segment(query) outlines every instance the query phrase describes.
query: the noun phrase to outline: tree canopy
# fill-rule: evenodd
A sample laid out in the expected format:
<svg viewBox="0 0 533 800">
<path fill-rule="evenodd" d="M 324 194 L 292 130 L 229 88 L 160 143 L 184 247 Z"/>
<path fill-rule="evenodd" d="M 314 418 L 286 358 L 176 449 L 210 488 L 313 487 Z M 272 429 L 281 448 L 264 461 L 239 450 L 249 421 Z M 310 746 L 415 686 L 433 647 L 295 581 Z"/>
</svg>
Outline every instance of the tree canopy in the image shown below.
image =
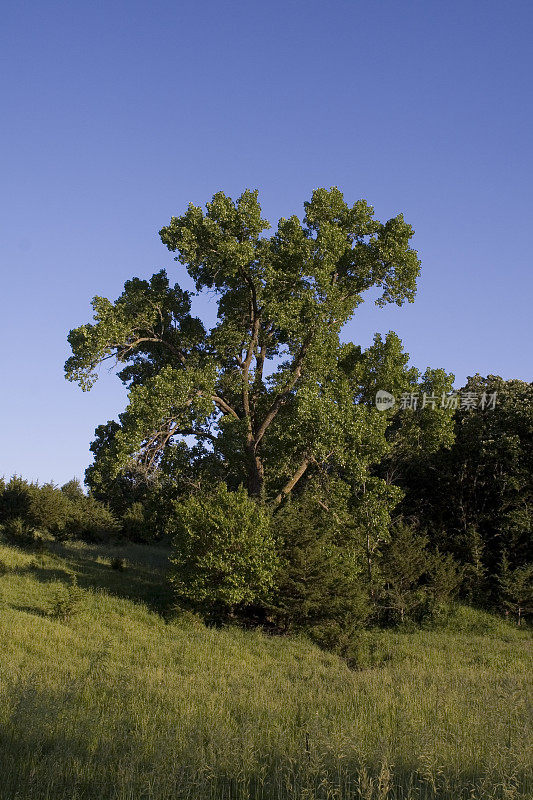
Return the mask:
<svg viewBox="0 0 533 800">
<path fill-rule="evenodd" d="M 174 469 L 185 444 L 189 460 L 236 487 L 243 482 L 250 495 L 278 505 L 304 479 L 335 467 L 348 479 L 361 479 L 370 462 L 380 458 L 390 446 L 385 435 L 389 419 L 371 405 L 368 384 L 380 374 L 390 384 L 407 386 L 413 379 L 397 336 L 378 337 L 369 350 L 341 342 L 340 331 L 372 288 L 377 294 L 376 304 L 412 302 L 420 263 L 409 243 L 414 231 L 401 214 L 383 223 L 375 219 L 373 209 L 363 199 L 349 206 L 338 188 L 315 190 L 304 206 L 304 217 L 281 218 L 274 233 L 266 235 L 271 226 L 262 216 L 257 191 L 246 191 L 235 201 L 219 191 L 204 210 L 194 205 L 159 231 L 162 241 L 194 280 L 197 293 L 210 293 L 218 305 L 218 321 L 210 331 L 191 312 L 191 293 L 170 282 L 165 270 L 144 281 L 136 277 L 125 284 L 124 292 L 114 303 L 103 297 L 93 298 L 94 321 L 71 331 L 69 338 L 73 353 L 66 363 L 66 376 L 88 391 L 96 379 L 98 365 L 110 359 L 120 364 L 119 378 L 129 387 L 129 404 L 118 421 L 100 429 L 101 446 L 93 469 L 112 477 L 132 468 L 147 476 Z"/>
</svg>

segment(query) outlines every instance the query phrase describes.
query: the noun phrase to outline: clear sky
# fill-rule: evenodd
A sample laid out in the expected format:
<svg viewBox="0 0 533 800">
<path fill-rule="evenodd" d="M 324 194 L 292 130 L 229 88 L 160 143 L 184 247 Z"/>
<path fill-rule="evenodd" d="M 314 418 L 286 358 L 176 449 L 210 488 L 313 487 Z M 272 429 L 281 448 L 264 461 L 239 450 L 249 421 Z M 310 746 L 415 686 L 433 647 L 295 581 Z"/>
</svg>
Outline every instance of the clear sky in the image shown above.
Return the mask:
<svg viewBox="0 0 533 800">
<path fill-rule="evenodd" d="M 124 391 L 115 376 L 105 373 L 89 394 L 63 379 L 67 331 L 90 319 L 90 298 L 97 293 L 115 299 L 129 276 L 148 276 L 163 266 L 179 281 L 180 272 L 156 232 L 191 201 L 202 206 L 219 188 L 236 198 L 244 188 L 259 188 L 265 215 L 275 224 L 278 217 L 300 212 L 315 187 L 339 185 L 349 202 L 367 198 L 381 220 L 402 212 L 417 232 L 414 241 L 423 263 L 416 304 L 398 308 L 362 307 L 345 335 L 366 346 L 376 331 L 396 330 L 416 367 L 439 366 L 455 373 L 457 387 L 474 372 L 532 380 L 532 149 L 533 5 L 530 1 L 414 0 L 312 0 L 167 2 L 130 0 L 4 3 L 0 28 L 1 149 L 0 174 L 0 337 L 0 472 L 61 483 L 84 472 L 95 425 L 114 417 L 124 407 Z"/>
</svg>

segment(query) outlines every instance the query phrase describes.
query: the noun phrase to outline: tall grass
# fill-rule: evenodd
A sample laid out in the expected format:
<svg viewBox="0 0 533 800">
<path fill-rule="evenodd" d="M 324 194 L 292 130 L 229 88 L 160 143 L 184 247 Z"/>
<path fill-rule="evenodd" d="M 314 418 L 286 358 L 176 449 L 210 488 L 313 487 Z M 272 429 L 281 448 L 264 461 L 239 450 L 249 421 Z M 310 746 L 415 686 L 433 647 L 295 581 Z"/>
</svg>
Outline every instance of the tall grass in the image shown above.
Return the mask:
<svg viewBox="0 0 533 800">
<path fill-rule="evenodd" d="M 165 561 L 159 552 L 137 547 L 123 552 L 78 546 L 36 555 L 0 546 L 0 559 L 6 567 L 0 577 L 0 799 L 5 800 L 79 800 L 92 797 L 101 800 L 262 799 L 360 798 L 364 800 L 525 800 L 533 797 L 531 761 L 531 655 L 529 634 L 488 615 L 459 607 L 442 629 L 365 633 L 361 642 L 391 656 L 381 666 L 353 671 L 337 658 L 319 650 L 302 638 L 277 638 L 238 629 L 211 630 L 189 616 L 168 623 L 152 609 L 167 601 L 160 575 Z M 50 613 L 59 585 L 70 585 L 74 574 L 83 593 L 80 604 L 68 620 L 55 619 Z M 127 560 L 123 572 L 110 568 L 114 554 Z"/>
</svg>

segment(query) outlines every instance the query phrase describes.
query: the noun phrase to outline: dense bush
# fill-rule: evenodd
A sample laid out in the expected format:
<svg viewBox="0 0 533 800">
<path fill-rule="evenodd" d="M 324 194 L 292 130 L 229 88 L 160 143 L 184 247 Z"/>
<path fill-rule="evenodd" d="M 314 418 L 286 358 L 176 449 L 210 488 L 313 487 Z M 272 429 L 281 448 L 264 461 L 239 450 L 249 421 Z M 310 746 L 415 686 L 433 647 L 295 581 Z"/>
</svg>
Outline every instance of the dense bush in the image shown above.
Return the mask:
<svg viewBox="0 0 533 800">
<path fill-rule="evenodd" d="M 259 602 L 265 599 L 274 582 L 274 577 L 277 567 L 277 556 L 269 516 L 262 506 L 250 498 L 243 487 L 231 493 L 224 484 L 220 484 L 212 493 L 201 496 L 194 496 L 176 506 L 174 547 L 171 579 L 178 601 L 197 609 L 223 615 L 234 613 L 238 607 Z"/>
<path fill-rule="evenodd" d="M 85 494 L 77 480 L 71 480 L 60 489 L 51 483 L 41 485 L 27 481 L 18 476 L 14 476 L 6 483 L 3 479 L 0 485 L 0 522 L 5 536 L 20 544 L 27 544 L 48 535 L 60 540 L 76 537 L 91 539 L 101 538 L 119 530 L 119 526 L 115 518 L 106 505 Z"/>
<path fill-rule="evenodd" d="M 120 531 L 120 524 L 106 505 L 98 501 L 91 496 L 82 495 L 78 500 L 70 502 L 70 514 L 66 529 L 68 538 L 79 537 L 89 540 L 99 540 Z"/>
<path fill-rule="evenodd" d="M 389 543 L 382 545 L 370 583 L 365 561 L 365 551 L 317 501 L 311 493 L 290 499 L 273 517 L 259 502 L 250 499 L 243 487 L 233 493 L 222 483 L 215 492 L 191 498 L 176 507 L 171 577 L 178 606 L 199 611 L 207 618 L 216 619 L 230 615 L 243 621 L 263 624 L 277 632 L 304 632 L 322 647 L 336 651 L 355 664 L 361 662 L 361 630 L 369 623 L 396 624 L 418 622 L 442 616 L 457 591 L 462 579 L 462 570 L 452 556 L 431 548 L 427 536 L 400 519 L 391 527 Z"/>
<path fill-rule="evenodd" d="M 52 617 L 59 620 L 67 621 L 76 613 L 80 610 L 80 605 L 83 595 L 82 591 L 78 586 L 76 576 L 72 576 L 70 585 L 59 583 L 52 598 L 49 612 Z"/>
<path fill-rule="evenodd" d="M 156 529 L 153 517 L 146 505 L 139 501 L 137 501 L 127 508 L 122 517 L 122 532 L 125 537 L 134 542 L 143 542 L 150 541 L 157 538 Z"/>
<path fill-rule="evenodd" d="M 33 485 L 20 477 L 15 475 L 6 484 L 3 479 L 0 488 L 0 522 L 4 523 L 11 519 L 17 518 L 26 519 L 29 517 Z"/>
<path fill-rule="evenodd" d="M 499 577 L 499 586 L 503 605 L 507 613 L 511 613 L 516 619 L 519 625 L 522 623 L 523 618 L 533 613 L 533 564 L 512 568 L 506 553 L 503 554 Z"/>
</svg>

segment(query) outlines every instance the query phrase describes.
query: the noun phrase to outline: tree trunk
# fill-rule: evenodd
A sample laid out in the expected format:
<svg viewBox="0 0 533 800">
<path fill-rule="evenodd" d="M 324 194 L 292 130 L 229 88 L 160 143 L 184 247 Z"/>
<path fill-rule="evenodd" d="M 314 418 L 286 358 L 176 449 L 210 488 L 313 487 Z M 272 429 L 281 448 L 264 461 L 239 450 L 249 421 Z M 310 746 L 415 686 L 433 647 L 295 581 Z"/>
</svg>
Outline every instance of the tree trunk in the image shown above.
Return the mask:
<svg viewBox="0 0 533 800">
<path fill-rule="evenodd" d="M 257 499 L 262 499 L 264 492 L 264 469 L 260 458 L 255 451 L 253 445 L 248 447 L 249 467 L 248 465 L 247 487 L 249 495 Z"/>
</svg>

